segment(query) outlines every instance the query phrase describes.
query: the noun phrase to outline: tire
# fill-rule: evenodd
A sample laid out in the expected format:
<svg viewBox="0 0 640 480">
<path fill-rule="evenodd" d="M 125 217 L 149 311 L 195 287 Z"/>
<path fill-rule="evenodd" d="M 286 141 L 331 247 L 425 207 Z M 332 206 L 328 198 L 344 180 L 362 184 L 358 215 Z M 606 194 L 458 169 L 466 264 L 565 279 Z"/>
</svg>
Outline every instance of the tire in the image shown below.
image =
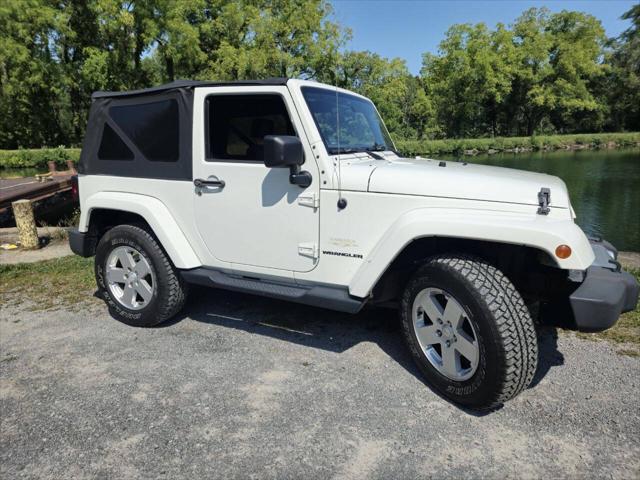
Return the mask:
<svg viewBox="0 0 640 480">
<path fill-rule="evenodd" d="M 403 336 L 417 365 L 430 385 L 447 398 L 465 407 L 481 410 L 492 409 L 513 398 L 530 385 L 537 367 L 538 350 L 536 330 L 523 299 L 508 278 L 500 271 L 482 259 L 465 255 L 442 255 L 430 259 L 419 269 L 408 283 L 403 293 L 400 312 Z M 453 327 L 448 323 L 450 318 L 455 318 Z"/>
<path fill-rule="evenodd" d="M 146 229 L 133 225 L 119 225 L 106 232 L 99 241 L 96 251 L 95 262 L 95 277 L 101 295 L 107 304 L 112 315 L 120 321 L 128 325 L 138 327 L 152 327 L 174 317 L 183 307 L 187 293 L 187 285 L 155 238 Z"/>
</svg>

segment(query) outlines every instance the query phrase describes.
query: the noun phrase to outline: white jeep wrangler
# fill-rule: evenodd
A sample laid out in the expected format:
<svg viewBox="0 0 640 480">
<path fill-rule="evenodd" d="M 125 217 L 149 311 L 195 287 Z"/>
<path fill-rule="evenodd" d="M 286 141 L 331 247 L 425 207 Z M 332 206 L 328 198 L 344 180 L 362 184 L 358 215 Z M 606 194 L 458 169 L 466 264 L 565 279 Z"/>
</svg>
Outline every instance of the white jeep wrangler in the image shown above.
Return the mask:
<svg viewBox="0 0 640 480">
<path fill-rule="evenodd" d="M 188 282 L 266 296 L 355 314 L 366 305 L 393 306 L 399 309 L 403 333 L 412 356 L 430 384 L 451 400 L 473 408 L 491 408 L 517 395 L 531 383 L 537 364 L 537 339 L 532 313 L 542 321 L 560 321 L 579 330 L 592 331 L 610 328 L 622 312 L 636 308 L 639 286 L 631 275 L 621 271 L 616 250 L 606 241 L 589 239 L 576 224 L 565 184 L 554 176 L 457 162 L 399 157 L 375 106 L 365 97 L 314 82 L 288 79 L 271 79 L 262 81 L 222 82 L 181 81 L 145 90 L 94 94 L 79 167 L 80 227 L 69 236 L 72 250 L 81 256 L 95 256 L 95 273 L 100 292 L 115 317 L 132 326 L 153 326 L 174 316 L 184 305 Z"/>
</svg>

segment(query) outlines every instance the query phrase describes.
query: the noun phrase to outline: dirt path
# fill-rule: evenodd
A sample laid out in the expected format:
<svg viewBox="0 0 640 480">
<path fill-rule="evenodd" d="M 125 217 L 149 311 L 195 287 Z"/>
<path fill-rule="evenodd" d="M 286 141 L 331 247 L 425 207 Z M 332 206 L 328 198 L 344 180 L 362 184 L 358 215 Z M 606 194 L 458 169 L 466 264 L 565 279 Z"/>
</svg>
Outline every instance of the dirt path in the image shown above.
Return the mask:
<svg viewBox="0 0 640 480">
<path fill-rule="evenodd" d="M 57 227 L 38 227 L 38 235 L 42 241 L 43 245 L 41 249 L 31 251 L 18 249 L 14 250 L 6 250 L 0 249 L 0 264 L 6 264 L 29 263 L 61 257 L 73 254 L 69 247 L 65 228 Z M 18 237 L 17 228 L 0 228 L 0 244 L 8 243 L 13 244 L 18 243 Z"/>
</svg>

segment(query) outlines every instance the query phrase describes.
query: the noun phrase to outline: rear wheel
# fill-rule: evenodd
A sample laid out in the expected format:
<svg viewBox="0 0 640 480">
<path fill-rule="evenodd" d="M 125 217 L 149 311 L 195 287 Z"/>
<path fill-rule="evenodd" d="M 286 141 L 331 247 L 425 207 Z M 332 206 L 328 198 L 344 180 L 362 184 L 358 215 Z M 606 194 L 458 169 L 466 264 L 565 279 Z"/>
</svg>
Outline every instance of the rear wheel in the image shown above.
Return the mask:
<svg viewBox="0 0 640 480">
<path fill-rule="evenodd" d="M 533 322 L 519 293 L 505 275 L 493 266 L 478 258 L 460 255 L 449 255 L 432 258 L 411 279 L 404 292 L 401 305 L 401 317 L 404 336 L 417 364 L 429 383 L 445 396 L 457 403 L 477 409 L 490 409 L 516 396 L 531 383 L 537 364 L 537 339 Z"/>
<path fill-rule="evenodd" d="M 153 326 L 167 320 L 176 314 L 183 306 L 186 296 L 186 284 L 154 237 L 146 229 L 133 225 L 120 225 L 109 230 L 101 239 L 96 249 L 95 266 L 96 281 L 103 298 L 108 305 L 112 314 L 119 320 L 129 325 L 143 327 Z"/>
</svg>

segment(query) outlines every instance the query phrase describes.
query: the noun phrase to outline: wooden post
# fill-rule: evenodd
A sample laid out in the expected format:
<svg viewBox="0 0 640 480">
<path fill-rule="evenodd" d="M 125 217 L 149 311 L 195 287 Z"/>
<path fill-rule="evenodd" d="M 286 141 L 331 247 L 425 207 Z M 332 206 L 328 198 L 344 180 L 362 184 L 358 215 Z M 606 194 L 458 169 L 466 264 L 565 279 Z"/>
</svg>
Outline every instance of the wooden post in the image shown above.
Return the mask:
<svg viewBox="0 0 640 480">
<path fill-rule="evenodd" d="M 22 199 L 12 203 L 12 207 L 16 224 L 18 230 L 20 243 L 23 249 L 33 250 L 39 248 L 39 242 L 32 204 L 30 200 Z"/>
<path fill-rule="evenodd" d="M 56 165 L 55 161 L 48 161 L 48 168 L 50 173 L 56 173 Z"/>
</svg>

